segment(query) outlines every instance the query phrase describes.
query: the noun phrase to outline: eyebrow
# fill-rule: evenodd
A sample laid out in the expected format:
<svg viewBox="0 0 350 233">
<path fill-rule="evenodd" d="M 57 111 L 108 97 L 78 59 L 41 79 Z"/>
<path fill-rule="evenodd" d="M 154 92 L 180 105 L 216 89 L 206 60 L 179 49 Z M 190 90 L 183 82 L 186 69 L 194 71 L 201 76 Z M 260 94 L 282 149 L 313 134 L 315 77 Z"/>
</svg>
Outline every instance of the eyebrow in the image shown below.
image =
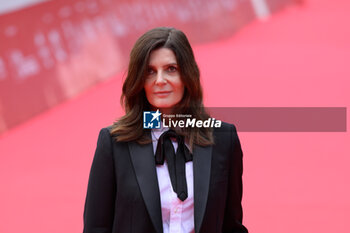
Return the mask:
<svg viewBox="0 0 350 233">
<path fill-rule="evenodd" d="M 174 65 L 178 66 L 179 65 L 175 62 L 173 63 L 169 63 L 164 65 L 163 67 Z M 149 64 L 148 67 L 149 67 L 153 68 L 154 66 Z"/>
</svg>

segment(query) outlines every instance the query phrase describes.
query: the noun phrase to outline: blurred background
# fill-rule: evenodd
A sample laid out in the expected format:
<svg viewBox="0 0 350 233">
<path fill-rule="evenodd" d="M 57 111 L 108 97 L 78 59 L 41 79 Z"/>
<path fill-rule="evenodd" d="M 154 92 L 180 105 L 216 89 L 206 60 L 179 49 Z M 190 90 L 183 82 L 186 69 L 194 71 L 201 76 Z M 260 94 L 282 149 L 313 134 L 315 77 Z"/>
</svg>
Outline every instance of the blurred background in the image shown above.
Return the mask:
<svg viewBox="0 0 350 233">
<path fill-rule="evenodd" d="M 99 130 L 103 127 L 110 125 L 124 113 L 119 102 L 122 85 L 127 68 L 129 52 L 136 39 L 146 31 L 157 26 L 173 26 L 185 32 L 192 44 L 201 73 L 205 105 L 212 107 L 343 107 L 347 109 L 350 105 L 350 2 L 346 0 L 182 0 L 175 1 L 166 0 L 0 0 L 0 229 L 1 233 L 64 233 L 82 232 L 82 220 L 88 177 Z M 252 233 L 346 233 L 350 232 L 350 170 L 350 136 L 347 130 L 336 132 L 239 132 L 244 155 L 244 191 L 243 195 L 244 223 Z"/>
</svg>

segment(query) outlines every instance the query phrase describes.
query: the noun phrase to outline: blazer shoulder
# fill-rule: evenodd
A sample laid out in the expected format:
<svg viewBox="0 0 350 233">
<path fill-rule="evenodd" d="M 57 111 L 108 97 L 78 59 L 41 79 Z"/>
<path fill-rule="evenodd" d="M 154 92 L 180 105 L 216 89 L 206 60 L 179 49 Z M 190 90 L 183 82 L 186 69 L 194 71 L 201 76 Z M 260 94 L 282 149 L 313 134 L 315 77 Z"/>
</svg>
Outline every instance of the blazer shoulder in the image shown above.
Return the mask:
<svg viewBox="0 0 350 233">
<path fill-rule="evenodd" d="M 110 133 L 112 131 L 113 127 L 113 125 L 108 125 L 110 126 L 107 126 L 101 129 L 105 129 L 109 131 Z"/>
<path fill-rule="evenodd" d="M 107 140 L 112 141 L 114 138 L 111 133 L 112 129 L 113 126 L 111 125 L 109 126 L 107 126 L 100 129 L 99 136 L 99 140 Z"/>
<path fill-rule="evenodd" d="M 119 145 L 127 143 L 128 142 L 122 141 L 117 141 L 116 136 L 117 138 L 117 134 L 113 133 L 112 132 L 115 126 L 116 125 L 111 125 L 101 128 L 100 133 L 100 137 L 104 138 L 106 141 L 107 137 L 108 139 L 111 143 L 111 144 L 115 145 Z"/>
<path fill-rule="evenodd" d="M 99 132 L 100 136 L 102 133 L 103 135 L 107 135 L 107 134 L 111 135 L 112 125 L 104 127 L 102 127 Z"/>
</svg>

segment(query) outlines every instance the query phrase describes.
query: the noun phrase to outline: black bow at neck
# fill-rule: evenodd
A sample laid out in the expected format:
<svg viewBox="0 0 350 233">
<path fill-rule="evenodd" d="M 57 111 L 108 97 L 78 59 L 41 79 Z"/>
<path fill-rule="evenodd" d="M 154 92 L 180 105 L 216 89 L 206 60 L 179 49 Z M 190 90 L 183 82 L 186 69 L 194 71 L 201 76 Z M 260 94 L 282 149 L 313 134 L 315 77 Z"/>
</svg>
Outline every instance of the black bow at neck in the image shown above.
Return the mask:
<svg viewBox="0 0 350 233">
<path fill-rule="evenodd" d="M 174 130 L 170 129 L 171 130 L 166 131 L 159 137 L 157 146 L 155 159 L 157 165 L 163 165 L 165 158 L 167 161 L 170 178 L 174 192 L 177 193 L 178 198 L 183 202 L 188 196 L 186 177 L 185 168 L 185 163 L 194 159 L 192 155 L 186 146 L 184 141 L 184 137 L 176 133 Z M 173 145 L 170 138 L 176 138 L 177 144 L 178 142 L 178 147 L 175 154 L 175 151 Z"/>
</svg>

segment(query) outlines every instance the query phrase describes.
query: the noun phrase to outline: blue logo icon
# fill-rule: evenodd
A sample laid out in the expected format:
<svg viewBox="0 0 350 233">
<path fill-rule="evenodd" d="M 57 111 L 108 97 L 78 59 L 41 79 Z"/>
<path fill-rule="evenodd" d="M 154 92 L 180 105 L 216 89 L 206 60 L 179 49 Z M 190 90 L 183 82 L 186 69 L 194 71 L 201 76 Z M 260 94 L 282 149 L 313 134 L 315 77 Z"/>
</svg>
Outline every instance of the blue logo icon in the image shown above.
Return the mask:
<svg viewBox="0 0 350 233">
<path fill-rule="evenodd" d="M 144 111 L 143 114 L 143 128 L 146 129 L 157 129 L 161 127 L 160 120 L 161 113 L 159 112 L 159 108 L 157 111 Z"/>
</svg>

